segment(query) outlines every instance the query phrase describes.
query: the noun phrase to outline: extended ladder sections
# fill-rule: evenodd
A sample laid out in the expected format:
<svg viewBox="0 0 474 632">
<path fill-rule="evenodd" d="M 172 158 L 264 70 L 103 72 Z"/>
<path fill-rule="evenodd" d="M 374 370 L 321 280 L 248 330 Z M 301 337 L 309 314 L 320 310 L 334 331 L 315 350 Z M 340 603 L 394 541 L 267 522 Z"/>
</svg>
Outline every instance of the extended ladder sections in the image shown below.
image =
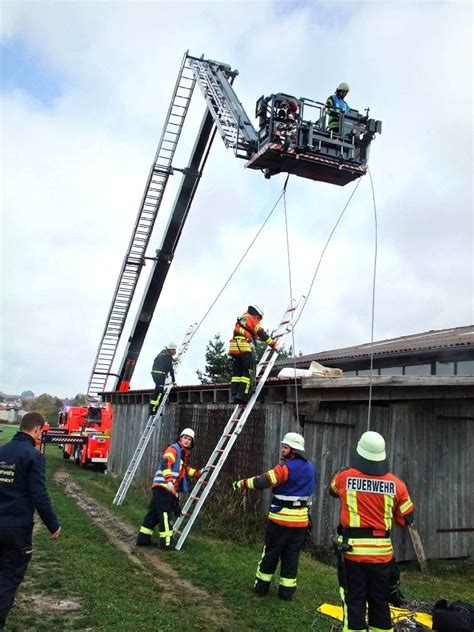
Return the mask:
<svg viewBox="0 0 474 632">
<path fill-rule="evenodd" d="M 149 173 L 145 189 L 129 245 L 121 268 L 99 347 L 92 369 L 87 392 L 87 399 L 93 402 L 99 400 L 99 393 L 104 390 L 108 379 L 129 310 L 138 282 L 140 274 L 145 262 L 144 257 L 169 177 L 173 173 L 172 163 L 194 89 L 196 81 L 187 61 L 188 57 L 186 52 L 183 59 L 155 157 Z"/>
<path fill-rule="evenodd" d="M 267 347 L 256 369 L 256 378 L 260 378 L 252 395 L 245 407 L 237 405 L 233 411 L 226 426 L 199 479 L 189 496 L 173 529 L 174 535 L 179 536 L 175 548 L 180 550 L 199 513 L 201 508 L 220 472 L 234 443 L 241 432 L 267 378 L 278 356 L 278 351 Z M 296 305 L 290 304 L 272 337 L 280 344 L 289 332 L 293 329 L 297 315 L 303 305 L 304 297 L 302 297 Z"/>
<path fill-rule="evenodd" d="M 206 101 L 208 107 L 226 147 L 233 149 L 236 156 L 245 159 L 249 158 L 249 152 L 257 149 L 258 140 L 257 133 L 231 85 L 238 71 L 231 71 L 229 66 L 215 61 L 189 57 L 190 67 Z"/>
<path fill-rule="evenodd" d="M 171 390 L 173 385 L 169 378 L 165 385 L 161 400 L 155 415 L 150 415 L 124 476 L 112 504 L 118 505 L 122 504 L 129 489 L 150 439 L 157 423 L 163 413 Z M 194 332 L 195 325 L 191 325 L 186 332 L 185 336 L 174 361 L 174 370 L 175 376 L 189 347 L 190 342 Z"/>
</svg>

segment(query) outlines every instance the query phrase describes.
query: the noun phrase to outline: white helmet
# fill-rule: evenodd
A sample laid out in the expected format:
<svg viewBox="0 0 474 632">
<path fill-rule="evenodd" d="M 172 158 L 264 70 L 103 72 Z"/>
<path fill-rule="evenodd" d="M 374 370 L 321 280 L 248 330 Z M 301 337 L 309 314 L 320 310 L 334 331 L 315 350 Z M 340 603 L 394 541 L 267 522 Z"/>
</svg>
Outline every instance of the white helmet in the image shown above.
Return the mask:
<svg viewBox="0 0 474 632">
<path fill-rule="evenodd" d="M 263 318 L 264 313 L 263 310 L 256 305 L 254 304 L 250 305 L 249 305 L 248 309 L 250 310 L 251 309 L 255 310 L 260 317 Z"/>
<path fill-rule="evenodd" d="M 338 85 L 337 90 L 338 91 L 342 91 L 349 92 L 350 88 L 349 89 L 349 84 L 345 82 L 342 82 Z"/>
<path fill-rule="evenodd" d="M 305 441 L 303 436 L 295 432 L 287 432 L 281 441 L 281 443 L 287 445 L 292 448 L 301 452 L 304 452 L 305 446 Z"/>
<path fill-rule="evenodd" d="M 173 350 L 177 350 L 178 346 L 175 342 L 171 342 L 167 345 L 167 349 Z"/>
<path fill-rule="evenodd" d="M 372 431 L 368 431 L 363 433 L 359 440 L 356 451 L 360 456 L 370 461 L 382 461 L 386 459 L 385 440 L 379 433 Z"/>
<path fill-rule="evenodd" d="M 189 428 L 185 428 L 180 434 L 179 437 L 186 435 L 192 438 L 194 442 L 195 434 L 195 433 L 193 429 Z"/>
</svg>

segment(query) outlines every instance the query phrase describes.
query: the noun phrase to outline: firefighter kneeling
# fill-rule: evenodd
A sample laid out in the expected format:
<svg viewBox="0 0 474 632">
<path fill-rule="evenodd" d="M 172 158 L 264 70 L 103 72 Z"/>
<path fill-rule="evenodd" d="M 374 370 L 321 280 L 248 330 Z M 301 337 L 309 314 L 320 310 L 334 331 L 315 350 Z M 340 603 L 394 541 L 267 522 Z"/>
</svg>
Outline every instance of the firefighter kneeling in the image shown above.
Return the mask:
<svg viewBox="0 0 474 632">
<path fill-rule="evenodd" d="M 363 632 L 367 631 L 366 616 L 366 604 L 368 612 L 368 627 L 371 632 L 392 632 L 389 602 L 389 589 L 393 555 L 390 533 L 394 521 L 403 527 L 413 522 L 413 505 L 404 482 L 388 471 L 384 438 L 376 432 L 368 431 L 361 435 L 351 467 L 336 472 L 331 481 L 330 493 L 341 500 L 340 524 L 338 528 L 339 537 L 336 546 L 338 554 L 338 576 L 344 612 L 343 632 Z"/>
</svg>

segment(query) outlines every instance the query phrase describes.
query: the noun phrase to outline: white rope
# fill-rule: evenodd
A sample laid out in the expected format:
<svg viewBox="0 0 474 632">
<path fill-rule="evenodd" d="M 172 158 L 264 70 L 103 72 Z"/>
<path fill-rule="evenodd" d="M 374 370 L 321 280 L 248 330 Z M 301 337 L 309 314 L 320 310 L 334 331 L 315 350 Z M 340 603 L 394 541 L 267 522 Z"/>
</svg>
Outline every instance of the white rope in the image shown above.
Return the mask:
<svg viewBox="0 0 474 632">
<path fill-rule="evenodd" d="M 288 179 L 288 177 L 284 187 L 283 194 L 284 213 L 286 234 L 287 254 L 288 274 L 289 282 L 290 305 L 293 305 L 292 275 L 291 272 L 291 261 L 289 237 L 287 210 L 286 199 L 286 186 Z M 296 351 L 294 331 L 294 325 L 291 330 L 292 340 L 294 373 L 294 388 L 295 396 L 296 418 L 299 430 L 299 408 L 297 384 L 296 367 Z"/>
<path fill-rule="evenodd" d="M 370 180 L 373 201 L 374 221 L 374 256 L 373 271 L 372 294 L 371 319 L 371 341 L 370 364 L 369 390 L 368 405 L 367 430 L 370 430 L 371 421 L 372 399 L 373 375 L 373 366 L 374 348 L 373 344 L 374 340 L 375 303 L 376 278 L 377 266 L 378 242 L 378 230 L 377 211 L 374 188 L 373 181 L 370 169 L 368 169 Z"/>
<path fill-rule="evenodd" d="M 188 342 L 190 342 L 199 329 L 226 288 L 257 239 L 280 202 L 285 193 L 286 184 L 289 178 L 286 179 L 284 187 L 277 200 L 265 219 L 262 225 L 259 229 L 239 260 L 237 264 L 211 304 L 201 319 L 196 326 Z"/>
</svg>

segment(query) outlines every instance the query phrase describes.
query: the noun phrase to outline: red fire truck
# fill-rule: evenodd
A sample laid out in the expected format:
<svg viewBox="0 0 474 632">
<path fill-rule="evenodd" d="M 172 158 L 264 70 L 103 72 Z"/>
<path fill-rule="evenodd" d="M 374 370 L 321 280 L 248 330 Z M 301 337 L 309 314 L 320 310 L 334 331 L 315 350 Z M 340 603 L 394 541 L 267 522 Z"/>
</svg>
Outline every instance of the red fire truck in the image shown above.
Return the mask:
<svg viewBox="0 0 474 632">
<path fill-rule="evenodd" d="M 59 431 L 69 438 L 79 439 L 73 443 L 62 442 L 63 458 L 68 459 L 73 458 L 76 464 L 85 466 L 90 463 L 106 465 L 109 451 L 113 416 L 113 412 L 110 403 L 99 406 L 66 407 L 59 412 Z"/>
</svg>

